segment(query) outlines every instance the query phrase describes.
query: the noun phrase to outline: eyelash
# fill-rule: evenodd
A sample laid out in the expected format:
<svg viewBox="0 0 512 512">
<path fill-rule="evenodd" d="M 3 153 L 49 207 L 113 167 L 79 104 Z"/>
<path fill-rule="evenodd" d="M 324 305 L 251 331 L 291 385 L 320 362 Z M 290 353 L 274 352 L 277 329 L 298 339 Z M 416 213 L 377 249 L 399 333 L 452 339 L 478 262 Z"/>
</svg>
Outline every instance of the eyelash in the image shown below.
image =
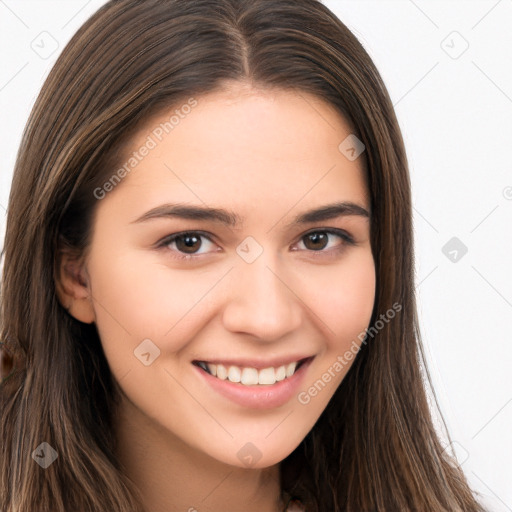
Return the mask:
<svg viewBox="0 0 512 512">
<path fill-rule="evenodd" d="M 345 231 L 333 228 L 311 230 L 300 237 L 299 242 L 309 235 L 321 233 L 335 235 L 341 238 L 344 242 L 335 248 L 327 249 L 313 250 L 305 249 L 305 252 L 318 253 L 320 257 L 324 257 L 335 256 L 341 252 L 345 247 L 345 245 L 356 245 L 355 240 Z M 158 249 L 165 249 L 178 238 L 188 235 L 192 235 L 206 238 L 206 239 L 215 244 L 207 232 L 199 231 L 183 231 L 166 237 L 159 242 L 156 247 Z M 180 255 L 171 256 L 178 260 L 190 261 L 205 255 L 208 254 L 188 254 L 182 253 L 176 249 L 168 249 Z"/>
</svg>

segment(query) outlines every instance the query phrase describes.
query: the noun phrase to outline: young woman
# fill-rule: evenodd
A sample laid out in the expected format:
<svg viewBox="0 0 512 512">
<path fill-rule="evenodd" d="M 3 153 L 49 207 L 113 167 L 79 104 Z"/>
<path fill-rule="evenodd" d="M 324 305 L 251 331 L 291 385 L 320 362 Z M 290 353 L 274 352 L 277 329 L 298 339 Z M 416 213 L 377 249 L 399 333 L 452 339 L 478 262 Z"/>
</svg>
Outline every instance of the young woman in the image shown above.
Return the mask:
<svg viewBox="0 0 512 512">
<path fill-rule="evenodd" d="M 0 509 L 4 512 L 52 511 L 181 512 L 375 511 L 482 512 L 456 462 L 443 450 L 431 418 L 422 370 L 424 363 L 415 308 L 410 187 L 404 146 L 390 100 L 376 67 L 354 36 L 326 7 L 314 0 L 111 0 L 88 20 L 64 49 L 37 99 L 23 138 L 12 182 L 5 242 L 1 308 L 2 386 Z"/>
</svg>

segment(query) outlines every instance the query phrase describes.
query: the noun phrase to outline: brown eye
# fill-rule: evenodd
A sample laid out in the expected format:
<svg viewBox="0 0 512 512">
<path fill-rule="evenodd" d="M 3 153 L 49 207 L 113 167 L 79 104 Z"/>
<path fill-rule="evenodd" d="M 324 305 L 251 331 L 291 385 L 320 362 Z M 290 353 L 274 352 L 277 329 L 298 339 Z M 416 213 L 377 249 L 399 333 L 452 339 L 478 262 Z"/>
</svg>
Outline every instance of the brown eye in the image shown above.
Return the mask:
<svg viewBox="0 0 512 512">
<path fill-rule="evenodd" d="M 320 253 L 319 255 L 330 253 L 332 254 L 332 251 L 343 250 L 344 247 L 348 245 L 355 245 L 355 241 L 349 234 L 342 230 L 332 228 L 320 230 L 312 231 L 302 236 L 299 245 L 304 245 L 305 249 L 300 248 L 303 250 Z M 333 243 L 337 237 L 339 243 Z"/>
<path fill-rule="evenodd" d="M 160 242 L 157 246 L 168 250 L 174 258 L 181 259 L 187 259 L 198 258 L 210 252 L 214 252 L 215 243 L 207 235 L 200 232 L 183 232 L 179 233 L 176 233 L 167 237 Z"/>
<path fill-rule="evenodd" d="M 316 232 L 308 234 L 304 238 L 305 242 L 304 243 L 307 249 L 314 250 L 319 250 L 323 249 L 327 246 L 328 240 L 328 234 L 323 232 Z"/>
<path fill-rule="evenodd" d="M 191 254 L 195 253 L 201 246 L 201 238 L 193 234 L 187 234 L 178 236 L 173 240 L 176 242 L 176 246 L 179 251 L 184 253 Z"/>
</svg>

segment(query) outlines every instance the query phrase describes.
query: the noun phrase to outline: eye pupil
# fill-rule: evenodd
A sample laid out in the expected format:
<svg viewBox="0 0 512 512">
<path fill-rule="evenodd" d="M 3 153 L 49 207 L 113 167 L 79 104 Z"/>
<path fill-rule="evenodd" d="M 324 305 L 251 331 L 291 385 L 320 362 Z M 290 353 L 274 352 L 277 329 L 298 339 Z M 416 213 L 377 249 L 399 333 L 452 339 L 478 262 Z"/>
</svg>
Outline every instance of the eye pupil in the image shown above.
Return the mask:
<svg viewBox="0 0 512 512">
<path fill-rule="evenodd" d="M 326 244 L 328 240 L 328 236 L 326 233 L 322 233 L 316 232 L 318 233 L 312 233 L 306 236 L 306 242 L 310 242 L 309 241 L 313 242 L 313 246 L 308 248 L 308 243 L 304 243 L 308 249 L 316 250 L 325 248 Z"/>
<path fill-rule="evenodd" d="M 180 251 L 185 252 L 192 253 L 196 250 L 200 248 L 201 243 L 200 242 L 200 238 L 194 235 L 182 235 L 176 238 L 176 246 Z M 194 244 L 198 244 L 196 243 L 199 242 L 199 246 L 194 248 Z M 194 251 L 190 251 L 190 249 L 195 249 Z M 180 243 L 182 241 L 185 243 Z"/>
</svg>

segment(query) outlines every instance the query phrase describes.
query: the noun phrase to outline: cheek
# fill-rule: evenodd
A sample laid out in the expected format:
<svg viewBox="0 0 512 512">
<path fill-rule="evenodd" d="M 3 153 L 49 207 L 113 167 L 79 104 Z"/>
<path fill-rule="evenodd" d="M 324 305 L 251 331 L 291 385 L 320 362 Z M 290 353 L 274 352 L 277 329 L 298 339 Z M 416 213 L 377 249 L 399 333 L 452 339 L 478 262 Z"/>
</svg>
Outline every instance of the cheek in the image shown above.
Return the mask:
<svg viewBox="0 0 512 512">
<path fill-rule="evenodd" d="M 112 248 L 91 256 L 89 267 L 93 278 L 92 285 L 97 328 L 106 350 L 129 346 L 128 355 L 143 339 L 150 339 L 163 351 L 178 352 L 192 335 L 202 309 L 202 301 L 212 287 L 219 279 L 218 275 L 213 273 L 205 275 L 197 272 L 177 272 L 137 251 L 128 251 Z"/>
<path fill-rule="evenodd" d="M 314 281 L 315 292 L 310 295 L 311 307 L 323 323 L 326 339 L 340 348 L 352 342 L 368 326 L 374 306 L 376 277 L 373 257 L 369 251 L 354 253 L 336 268 L 332 267 L 316 277 Z"/>
</svg>

